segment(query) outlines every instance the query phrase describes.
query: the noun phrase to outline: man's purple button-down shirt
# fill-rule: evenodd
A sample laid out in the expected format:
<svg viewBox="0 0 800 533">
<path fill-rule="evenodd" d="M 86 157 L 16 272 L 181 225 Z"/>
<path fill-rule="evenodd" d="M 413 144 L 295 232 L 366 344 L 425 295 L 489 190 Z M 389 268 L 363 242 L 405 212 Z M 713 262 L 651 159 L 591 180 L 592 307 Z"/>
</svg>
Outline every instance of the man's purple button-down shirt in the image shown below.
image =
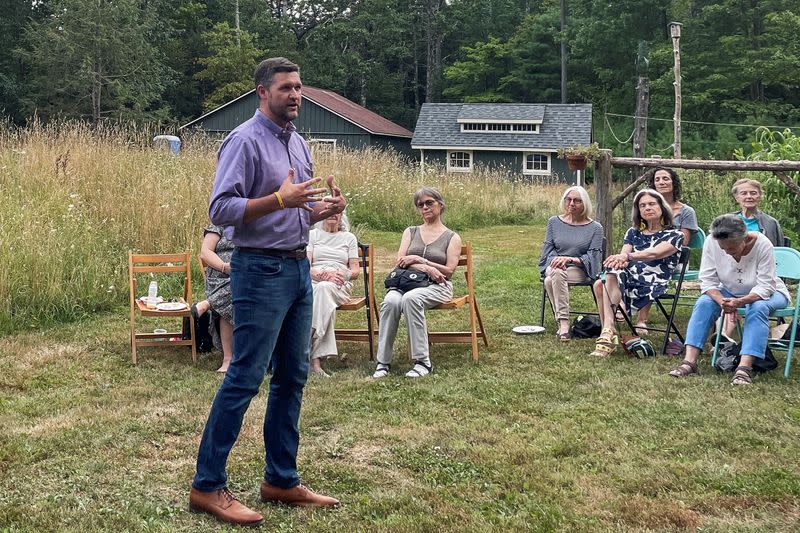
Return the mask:
<svg viewBox="0 0 800 533">
<path fill-rule="evenodd" d="M 286 129 L 281 128 L 257 109 L 254 116 L 234 129 L 226 138 L 219 150 L 216 174 L 209 207 L 209 217 L 213 224 L 225 227 L 225 236 L 237 246 L 293 250 L 306 245 L 308 241 L 310 212 L 299 208 L 281 209 L 247 223 L 243 221 L 247 200 L 261 197 L 276 192 L 287 176 L 290 168 L 295 168 L 294 182 L 298 183 L 311 179 L 313 175 L 311 156 L 307 144 L 296 131 L 294 125 L 289 122 Z"/>
</svg>

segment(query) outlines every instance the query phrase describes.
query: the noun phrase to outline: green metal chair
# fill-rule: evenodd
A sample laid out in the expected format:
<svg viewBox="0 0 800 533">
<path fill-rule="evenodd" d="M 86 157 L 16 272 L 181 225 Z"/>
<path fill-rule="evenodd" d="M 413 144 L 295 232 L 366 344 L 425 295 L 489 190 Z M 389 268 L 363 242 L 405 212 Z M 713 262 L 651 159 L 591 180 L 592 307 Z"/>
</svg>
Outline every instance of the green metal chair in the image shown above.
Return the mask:
<svg viewBox="0 0 800 533">
<path fill-rule="evenodd" d="M 768 344 L 772 350 L 778 350 L 787 352 L 784 377 L 788 378 L 790 370 L 791 361 L 796 339 L 796 332 L 800 310 L 800 282 L 798 285 L 794 297 L 794 305 L 773 312 L 769 317 L 785 319 L 791 318 L 790 327 L 791 332 L 789 340 L 770 340 Z M 778 277 L 800 281 L 800 252 L 791 248 L 783 247 L 774 247 L 776 266 L 776 272 Z M 712 367 L 716 361 L 722 328 L 718 328 L 711 362 Z M 738 308 L 737 313 L 743 317 L 746 312 L 746 308 Z"/>
<path fill-rule="evenodd" d="M 702 251 L 706 237 L 705 232 L 701 229 L 699 227 L 697 231 L 693 232 L 687 245 L 690 250 L 700 250 Z M 699 270 L 687 269 L 683 277 L 683 281 L 694 281 L 699 279 Z M 676 271 L 672 277 L 672 281 L 677 281 L 681 273 Z"/>
</svg>

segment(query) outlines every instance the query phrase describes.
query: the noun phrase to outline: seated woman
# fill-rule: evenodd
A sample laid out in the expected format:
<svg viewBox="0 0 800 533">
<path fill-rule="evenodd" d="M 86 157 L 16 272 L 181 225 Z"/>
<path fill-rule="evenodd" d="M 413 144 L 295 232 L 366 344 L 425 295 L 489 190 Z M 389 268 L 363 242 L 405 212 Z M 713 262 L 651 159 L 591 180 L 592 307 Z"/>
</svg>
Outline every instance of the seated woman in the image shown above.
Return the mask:
<svg viewBox="0 0 800 533">
<path fill-rule="evenodd" d="M 693 208 L 680 201 L 682 189 L 679 176 L 674 170 L 666 167 L 657 167 L 648 171 L 648 186 L 661 194 L 671 209 L 674 219 L 674 227 L 683 233 L 683 246 L 687 246 L 693 233 L 699 230 L 696 214 Z M 639 336 L 648 334 L 646 324 L 651 305 L 647 305 L 640 309 L 636 318 L 636 329 Z"/>
<path fill-rule="evenodd" d="M 342 214 L 335 214 L 320 223 L 310 232 L 307 253 L 311 266 L 310 270 L 313 289 L 313 304 L 311 338 L 311 358 L 310 373 L 325 377 L 330 377 L 321 367 L 321 359 L 338 355 L 335 337 L 336 308 L 350 298 L 352 286 L 351 281 L 357 278 L 359 273 L 358 247 L 356 237 L 347 230 L 347 218 Z"/>
<path fill-rule="evenodd" d="M 380 307 L 377 366 L 372 378 L 380 379 L 388 375 L 393 355 L 393 348 L 401 313 L 405 316 L 410 342 L 411 355 L 414 361 L 413 367 L 404 375 L 410 378 L 424 377 L 432 371 L 432 365 L 430 360 L 425 310 L 451 299 L 453 291 L 450 279 L 458 264 L 462 244 L 460 236 L 447 228 L 440 219 L 445 210 L 445 203 L 439 191 L 433 188 L 424 187 L 414 192 L 413 201 L 423 219 L 423 225 L 406 228 L 402 236 L 396 263 L 398 267 L 420 271 L 428 274 L 432 282 L 429 286 L 418 288 L 402 293 L 394 289 L 389 289 Z"/>
<path fill-rule="evenodd" d="M 587 191 L 583 187 L 573 186 L 565 190 L 561 202 L 562 214 L 549 219 L 538 265 L 540 271 L 544 277 L 544 287 L 553 306 L 555 317 L 558 323 L 557 338 L 562 341 L 570 340 L 569 301 L 569 283 L 584 282 L 598 277 L 602 263 L 602 251 L 603 229 L 601 225 L 590 218 L 592 207 Z"/>
<path fill-rule="evenodd" d="M 193 306 L 192 313 L 195 319 L 196 329 L 206 322 L 200 319 L 208 312 L 213 310 L 220 318 L 218 325 L 216 320 L 208 321 L 214 341 L 214 345 L 221 348 L 223 352 L 223 361 L 217 372 L 223 373 L 227 371 L 232 355 L 233 324 L 232 307 L 232 295 L 230 285 L 230 261 L 234 247 L 233 243 L 224 236 L 222 227 L 210 225 L 204 229 L 204 236 L 201 246 L 200 256 L 206 267 L 205 293 L 207 299 L 197 303 Z"/>
<path fill-rule="evenodd" d="M 733 184 L 732 193 L 740 208 L 736 213 L 745 223 L 748 231 L 760 232 L 764 234 L 774 246 L 784 246 L 784 236 L 779 222 L 769 215 L 759 210 L 759 205 L 763 195 L 762 183 L 752 179 L 740 179 Z"/>
<path fill-rule="evenodd" d="M 752 384 L 752 364 L 755 358 L 764 358 L 769 335 L 769 314 L 788 305 L 790 296 L 783 281 L 777 277 L 773 247 L 769 239 L 759 232 L 748 232 L 744 221 L 737 214 L 727 214 L 714 219 L 710 229 L 710 238 L 705 243 L 700 267 L 701 295 L 695 304 L 687 328 L 685 343 L 686 355 L 681 364 L 668 373 L 675 377 L 685 377 L 699 373 L 696 363 L 710 329 L 721 313 L 728 315 L 736 314 L 737 308 L 745 307 L 746 311 L 740 352 L 741 359 L 731 382 L 735 385 Z"/>
<path fill-rule="evenodd" d="M 632 226 L 626 233 L 620 254 L 609 256 L 604 263 L 606 280 L 598 280 L 593 286 L 602 325 L 601 335 L 597 340 L 595 350 L 589 355 L 605 357 L 614 351 L 619 340 L 615 330 L 615 308 L 620 305 L 623 295 L 632 308 L 641 309 L 652 302 L 667 290 L 673 272 L 678 263 L 683 234 L 673 227 L 672 211 L 659 193 L 651 189 L 643 189 L 636 194 L 631 216 Z"/>
<path fill-rule="evenodd" d="M 763 195 L 762 185 L 759 181 L 751 179 L 740 179 L 735 182 L 732 188 L 732 194 L 735 200 L 740 205 L 740 210 L 734 213 L 740 217 L 746 224 L 747 231 L 754 232 L 759 232 L 765 235 L 774 246 L 784 246 L 784 236 L 779 222 L 769 215 L 759 210 L 759 205 Z M 731 337 L 739 318 L 737 314 L 727 315 L 728 319 L 723 321 L 723 332 L 727 337 Z"/>
</svg>

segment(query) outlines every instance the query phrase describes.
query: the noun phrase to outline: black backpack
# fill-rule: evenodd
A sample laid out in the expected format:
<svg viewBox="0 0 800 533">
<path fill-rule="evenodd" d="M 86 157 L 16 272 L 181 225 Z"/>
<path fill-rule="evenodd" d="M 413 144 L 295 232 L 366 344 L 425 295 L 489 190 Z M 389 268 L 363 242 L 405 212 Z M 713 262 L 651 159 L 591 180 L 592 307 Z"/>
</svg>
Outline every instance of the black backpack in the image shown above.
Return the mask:
<svg viewBox="0 0 800 533">
<path fill-rule="evenodd" d="M 579 315 L 573 322 L 570 330 L 573 337 L 576 338 L 595 338 L 599 336 L 602 329 L 600 319 L 596 316 L 585 316 Z"/>
<path fill-rule="evenodd" d="M 714 368 L 719 372 L 734 372 L 739 365 L 741 344 L 734 341 L 723 341 L 721 340 L 718 347 L 717 358 L 714 364 Z M 772 353 L 771 349 L 767 346 L 764 359 L 755 359 L 752 366 L 755 372 L 761 373 L 773 370 L 778 366 L 778 364 Z"/>
</svg>

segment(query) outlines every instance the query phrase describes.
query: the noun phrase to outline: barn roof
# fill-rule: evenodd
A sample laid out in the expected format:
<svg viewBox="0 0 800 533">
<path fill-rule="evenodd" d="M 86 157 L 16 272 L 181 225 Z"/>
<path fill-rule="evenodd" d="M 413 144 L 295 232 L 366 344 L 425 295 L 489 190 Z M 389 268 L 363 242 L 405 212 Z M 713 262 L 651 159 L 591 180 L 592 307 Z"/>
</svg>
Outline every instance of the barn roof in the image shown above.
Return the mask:
<svg viewBox="0 0 800 533">
<path fill-rule="evenodd" d="M 411 138 L 412 132 L 366 108 L 359 105 L 332 91 L 305 85 L 303 89 L 303 98 L 311 101 L 332 113 L 337 115 L 372 134 Z M 221 111 L 238 101 L 254 93 L 255 88 L 180 127 L 180 129 L 188 128 Z"/>
</svg>

